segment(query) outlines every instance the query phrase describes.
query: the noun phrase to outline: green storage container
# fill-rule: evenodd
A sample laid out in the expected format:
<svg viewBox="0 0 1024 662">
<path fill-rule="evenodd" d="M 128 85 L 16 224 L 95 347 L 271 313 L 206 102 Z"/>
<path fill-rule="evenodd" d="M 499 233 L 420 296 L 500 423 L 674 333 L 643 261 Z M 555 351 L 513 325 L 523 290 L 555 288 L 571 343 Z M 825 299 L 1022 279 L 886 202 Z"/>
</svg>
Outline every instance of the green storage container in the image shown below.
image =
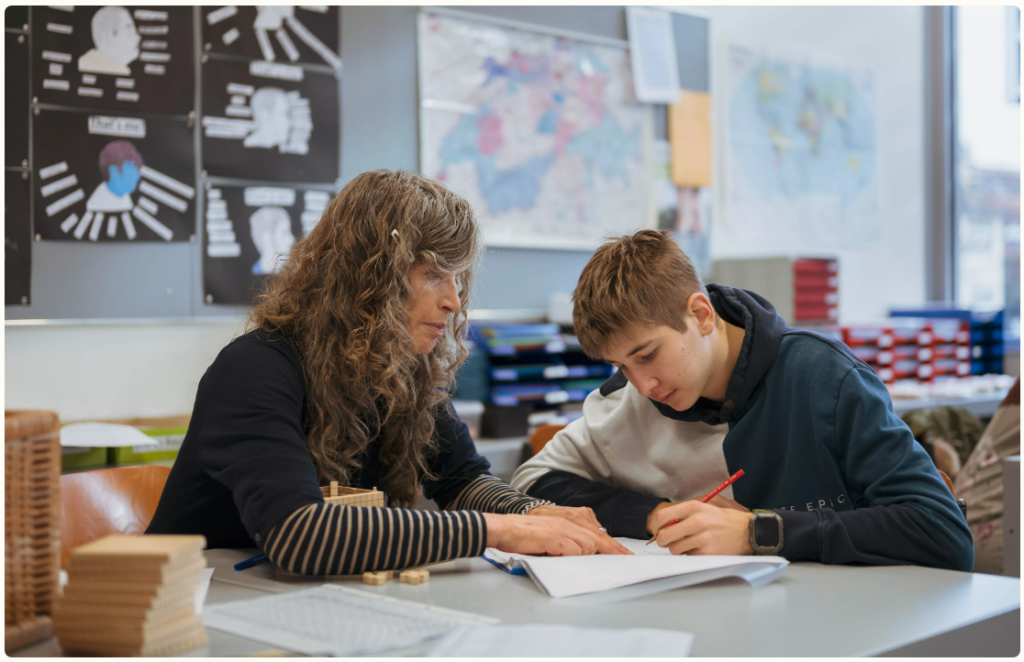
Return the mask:
<svg viewBox="0 0 1024 662">
<path fill-rule="evenodd" d="M 93 467 L 102 467 L 107 464 L 108 454 L 108 449 L 104 447 L 62 447 L 62 452 L 61 463 L 62 469 L 72 468 Z"/>
<path fill-rule="evenodd" d="M 110 462 L 114 464 L 128 464 L 171 459 L 176 458 L 188 427 L 166 427 L 160 428 L 140 429 L 143 433 L 157 440 L 157 445 L 151 446 L 118 447 L 110 448 Z"/>
</svg>

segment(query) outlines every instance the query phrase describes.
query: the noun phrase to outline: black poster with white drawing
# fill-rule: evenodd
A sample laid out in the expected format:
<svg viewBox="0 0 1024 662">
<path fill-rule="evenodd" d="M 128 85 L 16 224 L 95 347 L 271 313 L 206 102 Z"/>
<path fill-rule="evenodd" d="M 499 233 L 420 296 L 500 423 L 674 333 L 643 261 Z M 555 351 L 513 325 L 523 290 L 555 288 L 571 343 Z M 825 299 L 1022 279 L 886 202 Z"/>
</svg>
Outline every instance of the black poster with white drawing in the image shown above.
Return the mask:
<svg viewBox="0 0 1024 662">
<path fill-rule="evenodd" d="M 208 52 L 290 63 L 326 64 L 336 69 L 340 69 L 338 6 L 268 6 L 215 6 L 202 8 L 202 35 L 204 50 Z"/>
<path fill-rule="evenodd" d="M 195 156 L 192 131 L 184 119 L 121 116 L 42 109 L 33 123 L 35 230 L 43 239 L 81 242 L 188 241 L 195 230 Z"/>
<path fill-rule="evenodd" d="M 32 11 L 33 39 L 33 93 L 40 103 L 124 111 L 136 111 L 186 115 L 194 109 L 194 63 L 192 7 L 52 6 L 33 6 Z"/>
<path fill-rule="evenodd" d="M 5 236 L 5 305 L 28 305 L 30 301 L 31 258 L 32 242 L 30 208 L 30 184 L 28 179 L 23 178 L 23 172 L 5 171 L 5 203 L 4 214 Z"/>
<path fill-rule="evenodd" d="M 320 190 L 305 190 L 286 187 L 251 187 L 213 186 L 206 190 L 206 208 L 203 215 L 203 278 L 206 303 L 223 304 L 250 304 L 263 286 L 265 278 L 280 266 L 295 242 L 311 230 L 319 220 L 333 193 Z"/>
<path fill-rule="evenodd" d="M 5 77 L 4 81 L 5 91 L 5 166 L 20 167 L 27 165 L 29 140 L 28 139 L 29 115 L 28 44 L 26 35 L 5 32 Z"/>
<path fill-rule="evenodd" d="M 287 64 L 261 61 L 235 62 L 209 57 L 202 67 L 202 168 L 209 176 L 287 182 L 323 182 L 333 184 L 339 176 L 340 118 L 338 79 L 334 75 Z"/>
</svg>

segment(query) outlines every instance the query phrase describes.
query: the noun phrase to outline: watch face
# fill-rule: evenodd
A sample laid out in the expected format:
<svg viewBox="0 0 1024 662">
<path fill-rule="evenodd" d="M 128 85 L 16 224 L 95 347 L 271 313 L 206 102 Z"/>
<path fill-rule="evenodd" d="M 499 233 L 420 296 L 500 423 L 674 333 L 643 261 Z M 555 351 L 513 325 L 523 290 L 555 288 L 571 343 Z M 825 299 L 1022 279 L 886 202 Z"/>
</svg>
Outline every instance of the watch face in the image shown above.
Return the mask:
<svg viewBox="0 0 1024 662">
<path fill-rule="evenodd" d="M 774 547 L 780 544 L 780 539 L 779 524 L 775 517 L 766 517 L 758 516 L 755 522 L 755 538 L 759 547 Z"/>
</svg>

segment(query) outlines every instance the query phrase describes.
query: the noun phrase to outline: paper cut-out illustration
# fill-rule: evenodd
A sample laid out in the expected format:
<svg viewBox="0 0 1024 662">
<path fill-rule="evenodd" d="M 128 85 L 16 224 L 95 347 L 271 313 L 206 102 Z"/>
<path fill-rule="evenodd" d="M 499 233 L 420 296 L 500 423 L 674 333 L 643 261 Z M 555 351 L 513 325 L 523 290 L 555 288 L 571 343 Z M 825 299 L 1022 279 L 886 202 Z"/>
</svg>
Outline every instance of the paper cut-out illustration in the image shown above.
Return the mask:
<svg viewBox="0 0 1024 662">
<path fill-rule="evenodd" d="M 32 68 L 24 72 L 31 77 L 33 101 L 39 104 L 184 115 L 195 109 L 195 75 L 192 6 L 150 6 L 146 7 L 94 6 L 40 6 L 30 8 L 32 25 L 41 27 L 33 30 L 31 46 Z"/>
<path fill-rule="evenodd" d="M 226 113 L 232 118 L 203 117 L 206 137 L 242 139 L 245 148 L 277 148 L 280 153 L 295 154 L 307 154 L 309 150 L 309 141 L 313 128 L 309 100 L 301 97 L 298 91 L 287 91 L 274 87 L 264 87 L 253 91 L 247 107 L 247 95 L 239 93 L 233 96 L 231 105 L 227 106 Z M 233 118 L 250 116 L 251 120 Z"/>
<path fill-rule="evenodd" d="M 326 71 L 286 64 L 257 61 L 244 62 L 211 57 L 203 66 L 202 85 L 201 131 L 203 151 L 201 167 L 209 176 L 281 182 L 314 182 L 335 183 L 339 174 L 340 111 L 339 79 Z"/>
<path fill-rule="evenodd" d="M 254 131 L 247 136 L 243 143 L 245 147 L 255 147 L 278 148 L 281 153 L 308 154 L 308 142 L 313 128 L 310 113 L 308 100 L 301 98 L 298 92 L 286 92 L 278 88 L 267 87 L 256 90 L 251 99 L 252 114 L 255 125 Z"/>
<path fill-rule="evenodd" d="M 210 39 L 206 50 L 214 50 L 213 44 L 219 41 L 225 48 L 216 50 L 235 54 L 256 55 L 251 38 L 243 36 L 241 30 L 245 30 L 252 11 L 256 14 L 251 26 L 259 53 L 266 62 L 274 62 L 277 58 L 274 43 L 275 39 L 290 62 L 311 61 L 309 56 L 303 56 L 293 37 L 306 46 L 319 59 L 336 69 L 340 69 L 341 61 L 334 49 L 327 45 L 296 17 L 296 9 L 304 10 L 307 22 L 324 35 L 325 25 L 329 27 L 325 36 L 329 41 L 336 42 L 336 17 L 332 9 L 326 6 L 265 6 L 247 7 L 225 6 L 207 13 L 204 28 L 204 38 Z M 227 26 L 219 35 L 219 40 L 214 39 L 215 31 Z"/>
<path fill-rule="evenodd" d="M 132 74 L 128 66 L 139 57 L 141 38 L 130 13 L 124 7 L 109 6 L 98 9 L 91 21 L 92 36 L 95 47 L 78 58 L 78 67 L 81 72 L 99 73 L 126 76 Z"/>
<path fill-rule="evenodd" d="M 333 191 L 309 189 L 304 190 L 281 186 L 223 186 L 207 186 L 205 199 L 202 266 L 204 299 L 207 304 L 251 304 L 267 278 L 287 265 L 291 250 L 296 242 L 313 230 L 334 195 Z"/>
<path fill-rule="evenodd" d="M 130 211 L 134 205 L 130 194 L 135 191 L 141 176 L 143 158 L 133 144 L 126 140 L 118 140 L 110 143 L 104 147 L 99 156 L 99 168 L 104 181 L 97 187 L 86 204 L 87 211 L 100 212 L 111 212 Z"/>
<path fill-rule="evenodd" d="M 260 253 L 260 258 L 251 269 L 253 274 L 271 274 L 282 266 L 295 240 L 291 228 L 291 220 L 287 211 L 280 207 L 269 206 L 258 209 L 249 219 L 252 242 Z"/>
<path fill-rule="evenodd" d="M 257 16 L 253 26 L 255 30 L 277 30 L 281 28 L 286 20 L 294 20 L 294 7 L 290 6 L 256 6 Z"/>
<path fill-rule="evenodd" d="M 195 179 L 194 153 L 191 142 L 192 133 L 184 119 L 98 115 L 43 109 L 35 118 L 33 133 L 35 206 L 34 232 L 43 240 L 75 240 L 152 241 L 187 241 L 194 232 L 194 207 L 195 189 L 187 183 Z"/>
</svg>

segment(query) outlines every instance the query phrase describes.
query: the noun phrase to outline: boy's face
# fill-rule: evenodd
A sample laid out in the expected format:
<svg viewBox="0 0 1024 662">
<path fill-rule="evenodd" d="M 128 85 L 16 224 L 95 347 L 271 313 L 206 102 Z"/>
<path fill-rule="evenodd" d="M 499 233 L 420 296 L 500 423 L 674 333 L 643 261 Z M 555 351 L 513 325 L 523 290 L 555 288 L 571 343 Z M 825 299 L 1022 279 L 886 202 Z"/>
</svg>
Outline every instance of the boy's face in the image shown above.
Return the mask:
<svg viewBox="0 0 1024 662">
<path fill-rule="evenodd" d="M 605 348 L 603 355 L 605 361 L 618 367 L 640 394 L 663 403 L 680 412 L 692 407 L 705 390 L 712 375 L 712 346 L 710 334 L 705 332 L 706 324 L 702 325 L 696 316 L 687 315 L 687 331 L 682 333 L 668 326 L 634 326 L 622 333 Z M 709 326 L 714 326 L 713 316 Z"/>
</svg>

